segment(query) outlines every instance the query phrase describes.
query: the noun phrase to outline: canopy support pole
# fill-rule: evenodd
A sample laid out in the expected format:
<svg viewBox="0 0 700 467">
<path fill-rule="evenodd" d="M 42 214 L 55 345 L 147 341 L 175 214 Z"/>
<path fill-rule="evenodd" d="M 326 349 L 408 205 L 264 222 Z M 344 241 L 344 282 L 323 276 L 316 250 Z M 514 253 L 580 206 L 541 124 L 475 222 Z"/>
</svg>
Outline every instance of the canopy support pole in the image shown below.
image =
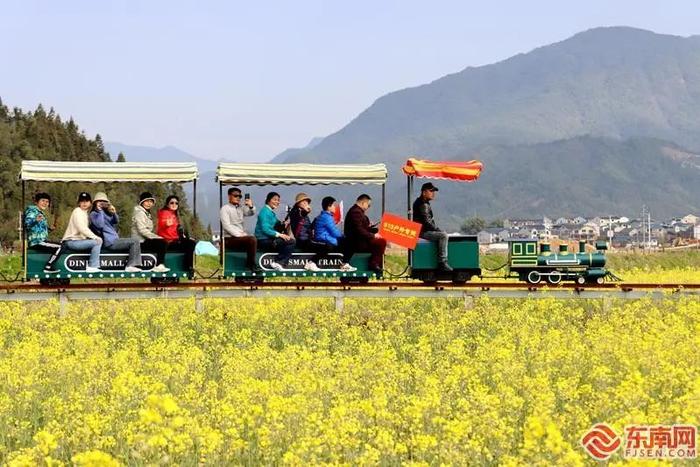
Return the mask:
<svg viewBox="0 0 700 467">
<path fill-rule="evenodd" d="M 382 184 L 382 197 L 381 210 L 382 216 L 383 216 L 385 212 L 385 208 L 386 188 L 386 183 Z"/>
<path fill-rule="evenodd" d="M 195 178 L 193 181 L 193 215 L 196 219 L 197 217 L 197 181 Z"/>
<path fill-rule="evenodd" d="M 24 210 L 26 199 L 26 187 L 25 180 L 22 180 L 22 203 L 20 207 L 21 213 L 19 217 L 20 221 L 19 231 L 20 235 L 21 260 L 23 275 L 23 279 L 26 278 L 27 273 L 26 262 L 26 250 L 25 239 L 24 216 Z"/>
<path fill-rule="evenodd" d="M 225 277 L 225 241 L 223 229 L 223 225 L 221 219 L 220 215 L 220 221 L 219 225 L 220 229 L 220 245 L 221 259 L 222 273 L 222 277 Z M 223 206 L 223 182 L 220 181 L 219 186 L 219 211 L 220 213 Z"/>
<path fill-rule="evenodd" d="M 413 177 L 414 176 L 410 175 L 407 178 L 407 216 L 408 220 L 412 220 L 412 203 L 411 205 L 413 186 Z"/>
<path fill-rule="evenodd" d="M 414 178 L 411 174 L 407 178 L 407 216 L 408 220 L 413 220 L 412 214 L 412 206 L 411 199 L 412 201 L 413 182 Z M 413 251 L 409 249 L 408 252 L 408 264 L 412 269 L 412 255 Z"/>
</svg>

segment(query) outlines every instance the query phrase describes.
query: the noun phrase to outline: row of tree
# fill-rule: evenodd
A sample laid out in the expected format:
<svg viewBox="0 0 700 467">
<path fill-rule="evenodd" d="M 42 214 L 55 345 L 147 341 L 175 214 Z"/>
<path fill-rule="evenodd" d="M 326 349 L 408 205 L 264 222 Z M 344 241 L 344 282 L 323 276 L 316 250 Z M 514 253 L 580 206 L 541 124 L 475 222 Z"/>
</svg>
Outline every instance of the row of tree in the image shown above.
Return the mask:
<svg viewBox="0 0 700 467">
<path fill-rule="evenodd" d="M 11 110 L 0 100 L 0 191 L 0 244 L 5 248 L 19 240 L 20 214 L 24 208 L 22 201 L 21 183 L 18 176 L 22 160 L 43 160 L 108 162 L 112 160 L 105 150 L 101 136 L 97 134 L 94 139 L 88 138 L 71 117 L 66 122 L 52 108 L 47 112 L 41 104 L 32 112 L 26 112 L 16 107 Z M 48 192 L 52 197 L 51 213 L 57 220 L 56 239 L 60 239 L 72 210 L 76 205 L 77 194 L 84 190 L 94 195 L 98 191 L 104 191 L 118 210 L 120 217 L 120 234 L 130 236 L 131 211 L 138 202 L 139 192 L 150 190 L 161 203 L 169 193 L 179 196 L 181 201 L 181 218 L 194 238 L 202 238 L 206 234 L 197 218 L 193 217 L 181 187 L 177 184 L 133 183 L 126 190 L 122 185 L 99 183 L 88 184 L 72 183 L 46 183 L 26 182 L 26 205 L 36 192 Z M 121 153 L 117 161 L 126 162 L 126 157 Z"/>
<path fill-rule="evenodd" d="M 478 216 L 476 216 L 465 220 L 460 227 L 460 232 L 471 235 L 475 235 L 486 228 L 495 227 L 503 228 L 503 221 L 499 219 L 488 221 Z"/>
</svg>

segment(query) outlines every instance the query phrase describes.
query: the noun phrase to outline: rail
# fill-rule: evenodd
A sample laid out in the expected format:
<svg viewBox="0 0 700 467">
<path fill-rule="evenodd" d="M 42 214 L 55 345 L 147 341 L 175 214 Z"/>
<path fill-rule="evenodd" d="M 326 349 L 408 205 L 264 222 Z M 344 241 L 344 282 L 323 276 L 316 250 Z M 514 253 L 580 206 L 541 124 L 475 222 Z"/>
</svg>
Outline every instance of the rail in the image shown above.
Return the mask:
<svg viewBox="0 0 700 467">
<path fill-rule="evenodd" d="M 45 286 L 34 283 L 0 285 L 0 301 L 37 301 L 57 299 L 62 313 L 66 313 L 68 302 L 79 300 L 119 300 L 155 298 L 162 299 L 181 299 L 194 298 L 197 309 L 201 309 L 203 298 L 260 298 L 273 297 L 296 298 L 332 298 L 338 310 L 343 310 L 345 298 L 444 298 L 463 299 L 466 305 L 484 294 L 492 298 L 513 298 L 602 299 L 608 301 L 615 299 L 638 299 L 646 297 L 657 299 L 686 296 L 700 296 L 700 284 L 665 283 L 661 284 L 633 283 L 616 283 L 597 285 L 560 284 L 555 286 L 542 284 L 532 285 L 518 283 L 482 282 L 457 285 L 449 283 L 429 285 L 418 282 L 398 282 L 386 281 L 355 285 L 332 282 L 270 282 L 259 284 L 241 284 L 218 281 L 195 281 L 174 284 L 128 283 L 78 283 L 65 286 Z"/>
</svg>

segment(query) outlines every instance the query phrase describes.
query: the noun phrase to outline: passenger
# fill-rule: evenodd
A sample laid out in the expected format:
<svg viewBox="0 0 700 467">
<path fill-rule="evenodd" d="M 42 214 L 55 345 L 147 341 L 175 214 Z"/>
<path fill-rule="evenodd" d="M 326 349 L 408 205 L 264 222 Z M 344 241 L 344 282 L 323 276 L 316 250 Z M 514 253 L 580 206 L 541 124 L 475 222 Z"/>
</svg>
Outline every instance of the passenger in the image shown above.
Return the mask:
<svg viewBox="0 0 700 467">
<path fill-rule="evenodd" d="M 347 239 L 347 246 L 349 251 L 360 252 L 368 252 L 371 254 L 369 262 L 369 269 L 375 273 L 380 278 L 383 272 L 383 258 L 387 243 L 385 239 L 381 237 L 376 228 L 371 226 L 369 219 L 366 215 L 366 211 L 371 207 L 371 197 L 366 194 L 361 194 L 357 199 L 355 204 L 348 210 L 345 220 L 344 232 Z"/>
<path fill-rule="evenodd" d="M 309 271 L 316 272 L 321 270 L 318 266 L 318 261 L 331 250 L 324 245 L 313 241 L 312 228 L 312 223 L 309 217 L 311 210 L 311 198 L 305 193 L 298 193 L 295 198 L 295 203 L 289 214 L 290 225 L 296 242 L 296 246 L 306 252 L 316 253 L 312 261 L 306 262 L 304 269 Z"/>
<path fill-rule="evenodd" d="M 55 273 L 60 271 L 54 265 L 61 253 L 61 242 L 56 242 L 48 241 L 49 231 L 54 231 L 56 219 L 50 227 L 47 218 L 47 214 L 51 201 L 51 197 L 46 193 L 37 193 L 34 197 L 34 203 L 26 208 L 24 212 L 24 225 L 27 237 L 28 248 L 35 251 L 41 252 L 52 253 L 44 268 L 44 272 L 49 273 Z"/>
<path fill-rule="evenodd" d="M 257 240 L 255 236 L 249 235 L 246 233 L 244 225 L 244 217 L 249 217 L 255 215 L 256 210 L 250 197 L 246 198 L 242 205 L 241 200 L 242 193 L 239 188 L 233 187 L 228 189 L 228 204 L 222 206 L 220 213 L 220 217 L 223 229 L 224 239 L 224 248 L 234 251 L 243 249 L 246 253 L 246 267 L 255 273 L 261 270 L 256 263 Z"/>
<path fill-rule="evenodd" d="M 141 247 L 140 243 L 137 239 L 129 238 L 120 238 L 117 229 L 119 218 L 115 208 L 110 202 L 106 194 L 102 192 L 98 192 L 95 196 L 89 217 L 91 230 L 102 238 L 104 246 L 116 251 L 128 250 L 129 254 L 126 266 L 124 270 L 127 272 L 141 272 L 142 268 L 141 261 Z"/>
<path fill-rule="evenodd" d="M 154 233 L 153 228 L 154 228 L 153 221 L 150 210 L 155 203 L 155 199 L 150 192 L 143 192 L 140 196 L 139 204 L 134 207 L 132 218 L 132 238 L 139 240 L 142 251 L 155 252 L 157 259 L 157 265 L 150 271 L 162 273 L 171 270 L 164 265 L 167 242 L 161 237 Z"/>
<path fill-rule="evenodd" d="M 92 199 L 89 193 L 85 192 L 81 192 L 78 197 L 78 206 L 73 210 L 62 240 L 64 247 L 76 251 L 85 251 L 90 250 L 90 258 L 85 271 L 89 273 L 100 272 L 100 254 L 102 243 L 102 239 L 90 230 L 88 213 L 92 203 Z"/>
<path fill-rule="evenodd" d="M 165 206 L 158 211 L 158 223 L 157 234 L 163 238 L 167 243 L 167 251 L 174 251 L 185 253 L 183 264 L 184 268 L 188 271 L 192 271 L 194 253 L 196 241 L 188 237 L 180 220 L 179 215 L 179 199 L 176 195 L 171 195 L 166 198 Z"/>
<path fill-rule="evenodd" d="M 265 205 L 259 212 L 255 230 L 255 235 L 260 249 L 264 251 L 276 251 L 278 254 L 277 261 L 273 261 L 270 265 L 273 269 L 280 271 L 286 268 L 293 252 L 295 247 L 295 240 L 288 234 L 281 232 L 285 230 L 285 225 L 277 219 L 274 211 L 280 204 L 280 195 L 275 192 L 271 192 L 266 196 Z"/>
<path fill-rule="evenodd" d="M 421 195 L 417 198 L 413 204 L 413 221 L 421 224 L 422 226 L 420 237 L 427 240 L 434 241 L 438 243 L 437 253 L 438 257 L 438 269 L 443 272 L 452 272 L 453 270 L 448 263 L 448 237 L 447 233 L 437 227 L 434 220 L 430 201 L 435 199 L 435 193 L 440 190 L 430 182 L 423 184 L 421 188 Z"/>
<path fill-rule="evenodd" d="M 343 234 L 337 227 L 335 222 L 334 213 L 337 208 L 336 201 L 333 197 L 328 196 L 323 198 L 322 203 L 322 211 L 315 220 L 314 233 L 314 241 L 330 245 L 334 251 L 338 251 L 343 253 L 343 263 L 339 270 L 345 272 L 353 272 L 357 269 L 349 264 L 349 260 L 352 254 L 348 248 Z"/>
</svg>

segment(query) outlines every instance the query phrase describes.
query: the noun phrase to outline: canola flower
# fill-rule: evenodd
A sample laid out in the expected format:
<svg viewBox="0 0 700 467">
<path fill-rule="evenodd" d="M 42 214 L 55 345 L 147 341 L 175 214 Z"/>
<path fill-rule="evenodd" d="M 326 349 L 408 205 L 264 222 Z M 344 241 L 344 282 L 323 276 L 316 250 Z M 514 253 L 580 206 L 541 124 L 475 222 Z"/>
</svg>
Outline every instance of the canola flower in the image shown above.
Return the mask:
<svg viewBox="0 0 700 467">
<path fill-rule="evenodd" d="M 468 309 L 459 300 L 348 300 L 342 313 L 336 312 L 328 301 L 271 299 L 207 300 L 197 313 L 193 301 L 72 302 L 66 315 L 59 318 L 57 303 L 0 303 L 0 463 L 16 466 L 43 465 L 51 466 L 317 464 L 358 465 L 583 465 L 592 463 L 578 443 L 582 434 L 597 422 L 605 421 L 619 431 L 627 424 L 700 424 L 700 299 L 689 297 L 659 301 L 647 300 L 613 302 L 607 306 L 599 301 L 477 299 Z"/>
</svg>

